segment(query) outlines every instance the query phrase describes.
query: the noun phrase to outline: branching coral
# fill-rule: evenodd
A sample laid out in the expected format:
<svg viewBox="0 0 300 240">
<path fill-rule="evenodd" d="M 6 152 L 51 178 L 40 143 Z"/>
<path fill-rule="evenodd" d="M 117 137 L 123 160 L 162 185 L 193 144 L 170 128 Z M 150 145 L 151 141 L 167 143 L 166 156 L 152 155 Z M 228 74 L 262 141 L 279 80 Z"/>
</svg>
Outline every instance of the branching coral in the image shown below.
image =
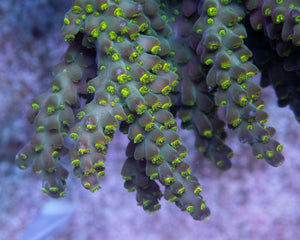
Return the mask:
<svg viewBox="0 0 300 240">
<path fill-rule="evenodd" d="M 278 71 L 286 71 L 299 78 L 299 66 L 292 60 L 298 57 L 297 53 L 300 42 L 300 7 L 298 1 L 252 1 L 206 0 L 202 1 L 114 0 L 75 0 L 72 8 L 66 13 L 62 32 L 69 45 L 62 62 L 55 67 L 52 90 L 32 100 L 31 118 L 36 130 L 31 141 L 17 154 L 16 163 L 22 170 L 31 165 L 34 172 L 43 174 L 43 192 L 53 197 L 63 197 L 68 172 L 61 164 L 60 158 L 70 152 L 65 145 L 64 137 L 69 136 L 75 143 L 69 155 L 76 176 L 80 178 L 83 186 L 93 192 L 100 189 L 99 179 L 105 176 L 105 164 L 108 145 L 112 140 L 117 127 L 124 133 L 128 134 L 129 142 L 126 152 L 127 158 L 121 171 L 128 191 L 136 191 L 138 204 L 150 212 L 160 209 L 159 200 L 162 195 L 181 209 L 188 211 L 195 220 L 205 219 L 211 214 L 201 194 L 201 188 L 196 177 L 190 175 L 190 167 L 184 160 L 187 156 L 187 149 L 181 142 L 177 130 L 176 115 L 182 120 L 182 128 L 193 129 L 196 137 L 195 146 L 200 151 L 219 168 L 225 170 L 231 167 L 232 150 L 224 143 L 226 137 L 225 122 L 219 118 L 217 112 L 219 107 L 226 107 L 226 122 L 230 128 L 237 130 L 240 142 L 250 144 L 255 157 L 265 159 L 271 166 L 279 166 L 285 161 L 281 153 L 283 146 L 273 139 L 275 128 L 265 126 L 269 115 L 263 111 L 264 103 L 260 98 L 261 88 L 250 80 L 260 71 L 250 60 L 253 54 L 246 46 L 247 31 L 245 27 L 250 25 L 257 30 L 263 29 L 281 58 Z M 265 61 L 260 57 L 253 59 L 263 71 L 263 78 L 274 85 L 285 82 L 265 72 L 270 72 L 274 68 L 267 64 L 271 57 Z M 163 195 L 160 190 L 157 180 L 166 187 Z"/>
</svg>

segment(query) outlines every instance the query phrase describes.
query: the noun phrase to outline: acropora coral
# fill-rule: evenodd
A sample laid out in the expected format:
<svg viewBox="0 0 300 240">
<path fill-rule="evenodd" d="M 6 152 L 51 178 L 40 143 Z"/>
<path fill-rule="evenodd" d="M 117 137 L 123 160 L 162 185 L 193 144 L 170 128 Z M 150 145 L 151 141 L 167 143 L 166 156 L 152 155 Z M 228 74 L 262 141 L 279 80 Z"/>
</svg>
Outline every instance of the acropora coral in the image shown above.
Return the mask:
<svg viewBox="0 0 300 240">
<path fill-rule="evenodd" d="M 55 198 L 64 196 L 68 172 L 61 162 L 61 157 L 68 155 L 76 176 L 80 178 L 83 186 L 92 192 L 100 189 L 99 180 L 106 175 L 105 166 L 107 149 L 118 126 L 121 132 L 128 134 L 129 142 L 126 152 L 127 158 L 121 172 L 129 192 L 136 191 L 136 200 L 148 213 L 160 209 L 159 199 L 163 196 L 167 200 L 190 213 L 195 220 L 207 219 L 211 212 L 201 194 L 202 190 L 197 178 L 191 174 L 190 167 L 184 160 L 187 156 L 187 148 L 181 143 L 176 118 L 181 118 L 181 128 L 193 130 L 195 137 L 195 147 L 221 170 L 228 170 L 231 166 L 232 150 L 225 143 L 226 136 L 225 125 L 236 131 L 240 142 L 249 144 L 256 158 L 263 159 L 269 164 L 276 167 L 283 163 L 282 145 L 274 139 L 275 129 L 265 125 L 268 121 L 268 115 L 264 110 L 264 101 L 260 98 L 261 88 L 251 80 L 262 71 L 262 86 L 274 85 L 280 106 L 290 105 L 299 121 L 300 117 L 299 98 L 300 46 L 300 2 L 296 0 L 187 0 L 183 1 L 167 0 L 75 0 L 73 6 L 65 15 L 62 33 L 69 45 L 62 62 L 55 66 L 53 73 L 52 89 L 32 100 L 32 111 L 29 118 L 36 130 L 31 140 L 16 156 L 16 162 L 20 169 L 25 169 L 31 165 L 34 172 L 43 174 L 43 192 Z M 71 138 L 74 144 L 70 152 L 66 146 L 65 136 Z M 226 108 L 226 119 L 220 119 L 217 112 L 221 108 Z M 166 187 L 163 194 L 160 189 L 158 182 Z"/>
</svg>

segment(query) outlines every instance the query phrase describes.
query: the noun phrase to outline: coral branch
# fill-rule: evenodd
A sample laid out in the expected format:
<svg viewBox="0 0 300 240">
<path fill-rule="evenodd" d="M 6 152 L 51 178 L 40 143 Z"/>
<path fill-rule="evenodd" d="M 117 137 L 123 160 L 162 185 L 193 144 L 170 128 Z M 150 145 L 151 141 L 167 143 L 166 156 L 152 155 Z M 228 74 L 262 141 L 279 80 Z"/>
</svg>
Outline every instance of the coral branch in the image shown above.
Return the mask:
<svg viewBox="0 0 300 240">
<path fill-rule="evenodd" d="M 69 46 L 62 62 L 55 67 L 51 91 L 33 99 L 31 118 L 36 129 L 31 141 L 16 155 L 16 163 L 22 170 L 32 165 L 33 171 L 43 175 L 43 192 L 53 197 L 62 197 L 65 193 L 65 183 L 68 173 L 61 163 L 59 158 L 68 154 L 63 138 L 68 135 L 75 143 L 69 155 L 76 176 L 80 178 L 83 186 L 92 192 L 100 189 L 99 180 L 106 175 L 105 166 L 107 149 L 118 127 L 130 140 L 126 151 L 127 157 L 122 170 L 125 186 L 129 192 L 136 191 L 137 202 L 149 213 L 160 209 L 159 201 L 162 196 L 170 202 L 174 202 L 182 210 L 187 210 L 195 220 L 207 219 L 211 212 L 200 194 L 202 190 L 198 181 L 191 173 L 190 166 L 184 160 L 187 156 L 187 148 L 181 143 L 176 116 L 180 118 L 182 128 L 195 131 L 195 147 L 221 170 L 228 170 L 231 166 L 232 150 L 225 144 L 226 136 L 225 126 L 236 131 L 240 142 L 249 144 L 255 157 L 276 167 L 283 164 L 282 145 L 274 139 L 275 128 L 266 126 L 268 115 L 263 109 L 264 103 L 260 96 L 261 88 L 251 79 L 262 70 L 262 86 L 274 85 L 281 104 L 290 104 L 299 119 L 299 101 L 295 96 L 299 96 L 299 85 L 295 80 L 285 84 L 283 77 L 285 71 L 289 77 L 299 78 L 299 47 L 300 39 L 299 20 L 300 7 L 298 1 L 244 1 L 244 5 L 239 1 L 217 0 L 191 1 L 127 0 L 75 0 L 73 6 L 65 15 L 62 33 Z M 254 44 L 253 36 L 257 35 L 250 27 L 256 30 L 263 29 L 273 49 L 265 52 Z M 226 118 L 221 120 L 218 115 L 218 108 L 226 108 Z M 268 42 L 262 39 L 262 46 L 267 46 Z M 166 187 L 163 194 L 159 185 Z M 289 90 L 289 86 L 294 86 L 295 90 Z"/>
</svg>

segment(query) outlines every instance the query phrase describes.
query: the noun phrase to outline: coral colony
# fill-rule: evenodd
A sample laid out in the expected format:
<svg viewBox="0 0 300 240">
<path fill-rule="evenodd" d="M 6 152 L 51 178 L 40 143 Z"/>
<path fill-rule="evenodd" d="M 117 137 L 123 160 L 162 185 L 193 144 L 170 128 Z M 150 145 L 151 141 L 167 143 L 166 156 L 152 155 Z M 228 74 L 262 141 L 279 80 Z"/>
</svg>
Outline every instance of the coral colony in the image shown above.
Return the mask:
<svg viewBox="0 0 300 240">
<path fill-rule="evenodd" d="M 60 158 L 68 154 L 76 176 L 80 178 L 83 187 L 93 192 L 100 189 L 99 180 L 105 176 L 106 152 L 117 128 L 128 135 L 129 141 L 126 152 L 127 158 L 121 171 L 128 192 L 136 191 L 137 201 L 148 213 L 160 209 L 159 200 L 163 195 L 165 199 L 191 214 L 196 221 L 208 218 L 210 211 L 201 195 L 201 187 L 196 177 L 190 174 L 190 167 L 185 161 L 188 149 L 181 143 L 175 116 L 182 120 L 181 128 L 193 130 L 195 137 L 195 147 L 221 170 L 228 170 L 231 166 L 232 150 L 224 143 L 226 136 L 225 125 L 236 131 L 240 141 L 251 146 L 254 156 L 276 167 L 285 162 L 281 152 L 284 147 L 273 138 L 276 129 L 265 126 L 269 115 L 263 111 L 264 103 L 260 97 L 261 88 L 252 81 L 253 76 L 262 71 L 262 86 L 274 85 L 280 107 L 289 105 L 299 119 L 299 84 L 300 60 L 299 56 L 300 34 L 300 0 L 247 0 L 243 1 L 223 0 L 180 1 L 138 0 L 75 0 L 73 6 L 65 15 L 62 33 L 69 46 L 64 55 L 64 60 L 55 67 L 51 90 L 33 99 L 31 118 L 36 130 L 30 142 L 17 154 L 16 163 L 22 170 L 32 165 L 32 171 L 43 175 L 43 192 L 55 198 L 64 196 L 68 171 L 62 166 Z M 219 108 L 226 108 L 226 119 L 220 120 L 217 113 Z M 65 137 L 71 138 L 75 145 L 69 151 L 65 145 Z M 159 188 L 158 182 L 166 187 L 163 194 Z M 252 48 L 251 52 L 245 44 Z"/>
</svg>

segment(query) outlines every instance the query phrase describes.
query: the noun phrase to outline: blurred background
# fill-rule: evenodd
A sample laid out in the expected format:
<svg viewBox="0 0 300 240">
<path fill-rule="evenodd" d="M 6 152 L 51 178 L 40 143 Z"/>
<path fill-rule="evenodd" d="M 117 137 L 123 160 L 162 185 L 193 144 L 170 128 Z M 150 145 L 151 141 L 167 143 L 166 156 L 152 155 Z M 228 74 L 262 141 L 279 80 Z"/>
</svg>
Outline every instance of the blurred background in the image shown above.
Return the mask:
<svg viewBox="0 0 300 240">
<path fill-rule="evenodd" d="M 270 125 L 277 128 L 276 139 L 284 145 L 285 163 L 278 168 L 271 167 L 267 163 L 252 156 L 250 148 L 239 143 L 231 129 L 226 143 L 234 150 L 233 169 L 222 173 L 193 149 L 193 138 L 188 131 L 181 131 L 182 140 L 189 148 L 188 162 L 193 166 L 192 173 L 198 177 L 203 189 L 203 194 L 212 213 L 210 219 L 202 222 L 196 221 L 186 212 L 181 212 L 176 206 L 161 199 L 162 209 L 151 216 L 143 211 L 142 207 L 136 205 L 135 193 L 128 193 L 123 187 L 123 181 L 120 173 L 125 157 L 125 150 L 128 138 L 118 133 L 109 148 L 107 159 L 107 174 L 101 183 L 102 189 L 92 194 L 81 186 L 79 179 L 72 176 L 68 179 L 67 196 L 61 200 L 53 200 L 41 192 L 41 176 L 33 173 L 28 169 L 24 171 L 18 169 L 14 164 L 15 153 L 31 138 L 33 127 L 26 121 L 26 114 L 32 98 L 48 90 L 51 84 L 53 66 L 59 62 L 67 46 L 60 34 L 60 30 L 65 13 L 70 7 L 73 1 L 43 0 L 0 0 L 0 186 L 0 240 L 14 239 L 33 240 L 76 240 L 111 239 L 115 240 L 130 239 L 156 240 L 169 239 L 178 240 L 206 239 L 215 240 L 241 240 L 252 239 L 285 240 L 300 239 L 300 166 L 299 155 L 300 127 L 289 108 L 279 108 L 272 88 L 263 89 L 263 97 L 266 102 L 266 110 L 270 115 Z"/>
</svg>

